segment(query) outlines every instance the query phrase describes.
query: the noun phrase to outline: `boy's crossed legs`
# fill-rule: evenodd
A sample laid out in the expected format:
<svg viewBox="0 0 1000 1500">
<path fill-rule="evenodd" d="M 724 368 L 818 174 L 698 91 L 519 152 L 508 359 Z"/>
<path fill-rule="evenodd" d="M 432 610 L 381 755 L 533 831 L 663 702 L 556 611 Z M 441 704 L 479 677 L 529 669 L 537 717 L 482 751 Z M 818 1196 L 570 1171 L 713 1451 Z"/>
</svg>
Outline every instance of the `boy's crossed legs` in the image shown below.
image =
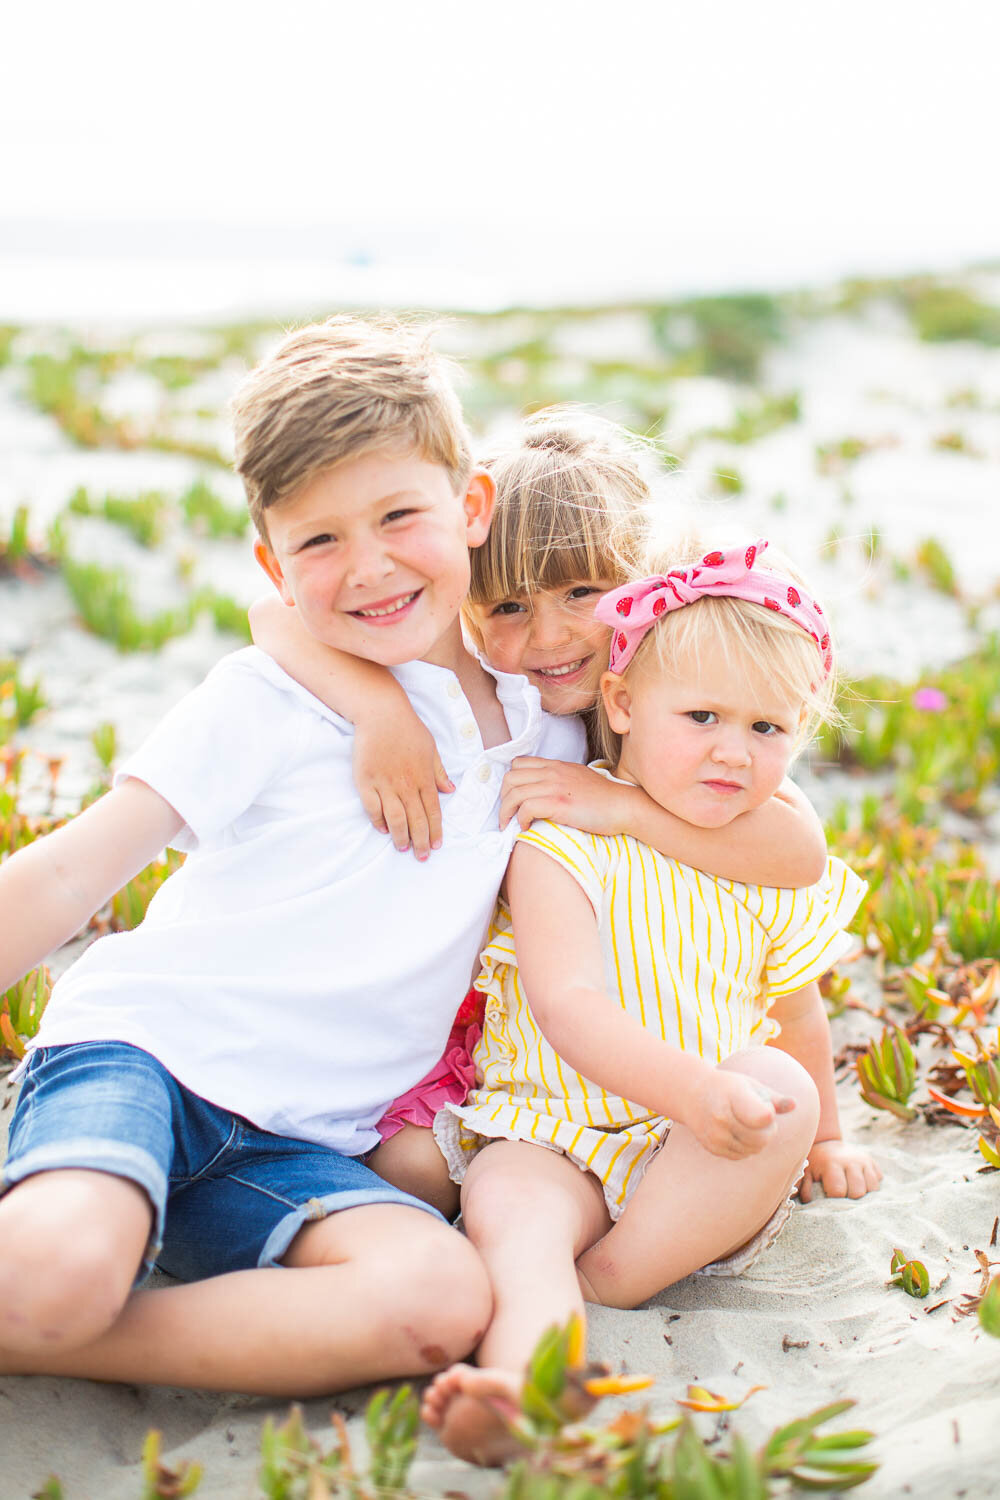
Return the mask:
<svg viewBox="0 0 1000 1500">
<path fill-rule="evenodd" d="M 477 1354 L 479 1368 L 459 1364 L 438 1377 L 425 1395 L 423 1414 L 453 1452 L 476 1463 L 497 1463 L 516 1450 L 500 1413 L 516 1409 L 527 1362 L 542 1331 L 592 1302 L 626 1309 L 636 1306 L 688 1274 L 733 1253 L 755 1237 L 795 1186 L 815 1133 L 819 1104 L 812 1079 L 794 1060 L 772 1047 L 748 1049 L 723 1063 L 795 1099 L 796 1109 L 777 1117 L 768 1144 L 755 1156 L 734 1160 L 709 1154 L 686 1127 L 675 1123 L 661 1150 L 654 1156 L 620 1219 L 612 1225 L 599 1180 L 559 1153 L 525 1142 L 497 1141 L 487 1147 L 470 1164 L 463 1189 L 463 1218 L 467 1233 L 487 1266 L 495 1296 L 495 1316 Z"/>
<path fill-rule="evenodd" d="M 168 1162 L 174 1194 L 166 1226 L 165 1264 L 204 1278 L 164 1290 L 131 1291 L 162 1217 L 162 1201 L 134 1178 L 99 1169 L 54 1166 L 57 1154 L 75 1154 L 64 1144 L 43 1146 L 36 1125 L 47 1112 L 44 1093 L 29 1074 L 23 1129 L 12 1128 L 11 1190 L 0 1200 L 0 1373 L 42 1373 L 286 1395 L 317 1395 L 383 1378 L 431 1372 L 475 1346 L 489 1317 L 491 1291 L 475 1250 L 435 1215 L 414 1207 L 352 1160 L 327 1152 L 335 1175 L 346 1161 L 352 1192 L 320 1181 L 316 1198 L 302 1193 L 304 1177 L 323 1167 L 323 1151 L 248 1130 L 248 1149 L 236 1138 L 210 1145 L 200 1136 L 201 1163 L 184 1162 L 182 1187 Z M 159 1064 L 131 1048 L 144 1077 L 147 1116 L 163 1118 Z M 54 1165 L 27 1173 L 33 1151 Z M 244 1123 L 229 1115 L 233 1138 L 244 1132 Z M 61 1092 L 58 1116 L 65 1123 L 67 1095 Z M 96 1131 L 100 1123 L 91 1094 L 90 1114 Z M 198 1100 L 208 1117 L 224 1114 Z M 277 1162 L 284 1191 L 275 1190 Z M 192 1128 L 185 1143 L 190 1148 L 198 1132 Z"/>
</svg>

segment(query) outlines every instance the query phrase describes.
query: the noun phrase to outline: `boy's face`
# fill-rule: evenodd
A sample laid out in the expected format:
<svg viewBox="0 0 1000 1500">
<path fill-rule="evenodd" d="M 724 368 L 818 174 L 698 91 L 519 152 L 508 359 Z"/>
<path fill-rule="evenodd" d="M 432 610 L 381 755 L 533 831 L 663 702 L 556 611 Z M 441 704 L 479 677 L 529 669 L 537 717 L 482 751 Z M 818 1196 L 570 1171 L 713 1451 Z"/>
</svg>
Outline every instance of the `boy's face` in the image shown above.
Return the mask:
<svg viewBox="0 0 1000 1500">
<path fill-rule="evenodd" d="M 385 666 L 421 659 L 454 669 L 462 644 L 458 612 L 469 586 L 469 547 L 480 545 L 488 533 L 494 495 L 492 479 L 483 471 L 474 471 L 465 491 L 456 495 L 446 470 L 412 452 L 392 449 L 362 454 L 316 476 L 267 513 L 270 545 L 258 540 L 254 553 L 287 605 L 296 605 L 305 629 L 323 643 Z"/>
</svg>

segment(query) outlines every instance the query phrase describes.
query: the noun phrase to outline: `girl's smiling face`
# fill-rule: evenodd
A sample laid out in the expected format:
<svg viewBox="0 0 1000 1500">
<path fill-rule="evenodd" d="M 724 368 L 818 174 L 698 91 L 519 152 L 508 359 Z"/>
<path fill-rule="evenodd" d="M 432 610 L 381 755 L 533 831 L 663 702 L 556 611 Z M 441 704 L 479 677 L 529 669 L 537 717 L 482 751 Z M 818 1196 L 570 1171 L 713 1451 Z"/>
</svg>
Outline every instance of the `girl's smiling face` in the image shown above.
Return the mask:
<svg viewBox="0 0 1000 1500">
<path fill-rule="evenodd" d="M 556 587 L 485 604 L 467 604 L 466 610 L 487 660 L 500 671 L 527 676 L 540 691 L 543 710 L 562 715 L 582 712 L 592 707 L 597 700 L 601 675 L 607 668 L 611 629 L 595 620 L 592 612 L 599 596 L 616 585 L 610 580 L 569 580 Z"/>
</svg>

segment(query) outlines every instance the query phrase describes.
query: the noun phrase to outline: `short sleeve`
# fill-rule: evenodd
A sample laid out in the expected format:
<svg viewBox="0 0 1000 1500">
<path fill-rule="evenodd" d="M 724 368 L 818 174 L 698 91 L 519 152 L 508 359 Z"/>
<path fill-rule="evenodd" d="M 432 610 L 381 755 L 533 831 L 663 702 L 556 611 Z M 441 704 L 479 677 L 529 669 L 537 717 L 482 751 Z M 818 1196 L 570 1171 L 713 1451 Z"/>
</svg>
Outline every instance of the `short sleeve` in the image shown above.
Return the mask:
<svg viewBox="0 0 1000 1500">
<path fill-rule="evenodd" d="M 518 835 L 517 842 L 528 844 L 540 849 L 570 873 L 584 891 L 599 919 L 602 911 L 603 897 L 609 866 L 609 843 L 603 838 L 545 820 L 539 820 Z"/>
<path fill-rule="evenodd" d="M 816 885 L 795 891 L 782 890 L 773 917 L 768 923 L 769 946 L 761 982 L 769 1002 L 781 995 L 791 994 L 822 975 L 858 941 L 846 931 L 868 887 L 845 863 L 830 857 L 826 873 Z"/>
<path fill-rule="evenodd" d="M 185 825 L 172 844 L 187 853 L 223 831 L 254 802 L 260 792 L 291 758 L 303 722 L 287 695 L 255 669 L 250 650 L 223 659 L 197 688 L 180 700 L 116 774 L 115 785 L 130 777 L 143 781 L 167 801 L 185 821 Z"/>
</svg>

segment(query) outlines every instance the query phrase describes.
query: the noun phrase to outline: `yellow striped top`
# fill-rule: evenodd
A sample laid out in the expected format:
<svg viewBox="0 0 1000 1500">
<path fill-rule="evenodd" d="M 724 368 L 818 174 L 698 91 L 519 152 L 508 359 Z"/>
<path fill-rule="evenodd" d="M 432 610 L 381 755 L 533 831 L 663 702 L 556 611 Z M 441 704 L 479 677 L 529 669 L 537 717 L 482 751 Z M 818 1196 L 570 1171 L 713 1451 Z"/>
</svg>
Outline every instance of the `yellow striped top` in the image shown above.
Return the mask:
<svg viewBox="0 0 1000 1500">
<path fill-rule="evenodd" d="M 708 875 L 667 857 L 628 836 L 596 836 L 542 820 L 520 835 L 569 872 L 588 896 L 597 917 L 608 993 L 657 1037 L 716 1063 L 744 1047 L 767 1042 L 780 1028 L 768 1014 L 769 1003 L 820 976 L 854 942 L 844 930 L 863 897 L 865 885 L 843 862 L 830 858 L 824 877 L 813 887 L 796 890 L 752 886 Z M 521 984 L 509 912 L 502 904 L 495 914 L 476 987 L 486 995 L 484 1031 L 476 1050 L 477 1083 L 466 1104 L 438 1117 L 436 1133 L 455 1176 L 487 1138 L 524 1139 L 561 1150 L 602 1179 L 611 1215 L 618 1217 L 648 1158 L 663 1139 L 669 1122 L 635 1103 L 611 1094 L 570 1068 L 542 1037 Z"/>
</svg>

